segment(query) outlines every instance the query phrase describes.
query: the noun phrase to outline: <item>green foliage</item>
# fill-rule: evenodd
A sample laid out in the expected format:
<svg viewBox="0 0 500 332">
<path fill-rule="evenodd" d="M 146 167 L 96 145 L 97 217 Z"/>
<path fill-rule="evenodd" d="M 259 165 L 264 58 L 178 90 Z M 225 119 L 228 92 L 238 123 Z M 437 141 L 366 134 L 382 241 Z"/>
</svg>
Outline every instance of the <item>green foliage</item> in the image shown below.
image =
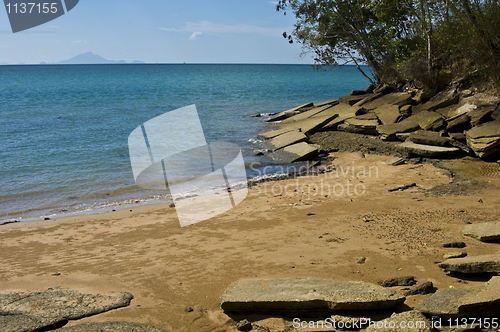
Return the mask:
<svg viewBox="0 0 500 332">
<path fill-rule="evenodd" d="M 321 65 L 339 66 L 346 64 L 356 64 L 361 71 L 360 64 L 367 64 L 374 75 L 374 80 L 390 83 L 405 81 L 416 81 L 432 87 L 443 84 L 443 80 L 456 79 L 474 72 L 477 78 L 493 80 L 496 84 L 500 84 L 500 6 L 499 0 L 304 0 L 280 0 L 276 10 L 286 12 L 291 10 L 297 19 L 294 31 L 283 36 L 291 42 L 297 41 L 303 45 L 305 50 L 314 52 L 316 62 Z M 453 73 L 456 77 L 451 77 L 448 73 Z"/>
</svg>

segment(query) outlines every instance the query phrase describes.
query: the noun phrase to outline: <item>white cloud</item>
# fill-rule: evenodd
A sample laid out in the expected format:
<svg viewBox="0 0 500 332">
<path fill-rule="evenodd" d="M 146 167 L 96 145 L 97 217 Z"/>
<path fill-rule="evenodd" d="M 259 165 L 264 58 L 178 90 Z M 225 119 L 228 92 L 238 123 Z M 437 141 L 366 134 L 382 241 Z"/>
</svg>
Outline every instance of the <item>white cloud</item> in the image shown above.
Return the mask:
<svg viewBox="0 0 500 332">
<path fill-rule="evenodd" d="M 229 25 L 217 23 L 206 21 L 201 21 L 197 23 L 193 22 L 186 22 L 184 27 L 179 29 L 175 28 L 159 28 L 162 30 L 172 32 L 189 32 L 193 34 L 191 37 L 193 37 L 195 33 L 211 34 L 228 33 L 241 33 L 258 34 L 266 36 L 280 36 L 286 30 L 290 30 L 290 28 L 284 28 L 286 27 L 278 28 L 270 28 L 244 24 L 234 25 Z"/>
<path fill-rule="evenodd" d="M 191 40 L 195 40 L 204 33 L 200 32 L 195 32 L 188 38 Z"/>
</svg>

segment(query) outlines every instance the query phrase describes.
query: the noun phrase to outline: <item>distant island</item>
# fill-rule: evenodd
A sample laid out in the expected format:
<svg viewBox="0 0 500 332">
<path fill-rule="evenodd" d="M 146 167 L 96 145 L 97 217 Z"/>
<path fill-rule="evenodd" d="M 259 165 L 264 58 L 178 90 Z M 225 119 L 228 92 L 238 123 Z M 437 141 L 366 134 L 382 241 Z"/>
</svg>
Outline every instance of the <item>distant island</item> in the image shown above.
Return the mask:
<svg viewBox="0 0 500 332">
<path fill-rule="evenodd" d="M 109 60 L 91 52 L 80 54 L 71 58 L 67 60 L 62 60 L 56 64 L 127 64 L 127 62 L 123 60 L 116 61 L 114 60 Z M 136 60 L 130 63 L 134 64 L 143 64 L 146 62 Z"/>
</svg>

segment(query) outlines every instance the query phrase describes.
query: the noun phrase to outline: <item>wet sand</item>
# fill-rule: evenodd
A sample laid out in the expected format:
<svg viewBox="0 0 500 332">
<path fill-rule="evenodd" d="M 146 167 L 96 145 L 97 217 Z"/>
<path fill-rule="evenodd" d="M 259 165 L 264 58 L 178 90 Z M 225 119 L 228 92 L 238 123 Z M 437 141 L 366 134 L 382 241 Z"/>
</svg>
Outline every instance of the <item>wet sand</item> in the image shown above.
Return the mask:
<svg viewBox="0 0 500 332">
<path fill-rule="evenodd" d="M 219 298 L 229 284 L 243 278 L 280 278 L 310 276 L 376 283 L 392 277 L 414 275 L 420 284 L 431 280 L 438 289 L 473 285 L 481 280 L 467 280 L 468 284 L 446 274 L 436 265 L 446 253 L 458 250 L 442 248 L 444 242 L 465 241 L 469 256 L 499 252 L 500 244 L 486 244 L 462 236 L 460 232 L 466 222 L 497 221 L 500 207 L 500 165 L 466 158 L 439 163 L 452 171 L 445 171 L 430 164 L 387 166 L 383 161 L 394 157 L 367 154 L 365 159 L 343 151 L 332 155 L 338 158 L 332 162 L 337 170 L 315 177 L 310 176 L 258 184 L 250 189 L 247 199 L 231 211 L 194 225 L 181 228 L 174 209 L 166 205 L 145 206 L 103 214 L 0 226 L 0 291 L 37 290 L 59 287 L 94 293 L 120 291 L 130 292 L 135 296 L 131 306 L 69 323 L 73 325 L 85 322 L 122 321 L 145 323 L 170 331 L 236 331 L 234 319 L 220 310 Z M 292 324 L 292 318 L 251 316 L 246 317 L 277 332 Z M 406 305 L 413 308 L 424 296 L 407 297 Z M 413 183 L 418 186 L 402 191 L 388 192 L 393 188 Z M 357 264 L 359 257 L 366 257 L 366 264 Z"/>
</svg>

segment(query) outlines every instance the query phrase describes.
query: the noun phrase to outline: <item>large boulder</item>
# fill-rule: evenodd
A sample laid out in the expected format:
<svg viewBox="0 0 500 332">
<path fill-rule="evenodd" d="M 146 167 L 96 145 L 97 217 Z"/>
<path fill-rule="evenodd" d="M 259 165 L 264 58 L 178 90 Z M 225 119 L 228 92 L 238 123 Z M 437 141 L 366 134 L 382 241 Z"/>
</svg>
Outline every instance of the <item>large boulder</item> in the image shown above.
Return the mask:
<svg viewBox="0 0 500 332">
<path fill-rule="evenodd" d="M 492 121 L 475 127 L 466 132 L 467 142 L 468 145 L 474 152 L 479 158 L 484 158 L 489 156 L 499 151 L 500 151 L 500 121 Z"/>
<path fill-rule="evenodd" d="M 318 147 L 310 145 L 304 142 L 301 143 L 295 144 L 273 152 L 267 155 L 270 159 L 281 162 L 286 163 L 290 163 L 298 161 L 302 161 L 307 160 L 316 156 L 319 152 Z"/>
<path fill-rule="evenodd" d="M 387 309 L 396 307 L 405 301 L 405 297 L 381 286 L 360 282 L 352 282 L 321 278 L 291 278 L 289 279 L 254 280 L 242 280 L 230 285 L 221 297 L 221 306 L 224 311 L 248 314 L 255 313 L 297 315 L 318 314 L 341 310 L 358 310 Z"/>
<path fill-rule="evenodd" d="M 430 316 L 438 316 L 442 318 L 484 318 L 499 317 L 500 313 L 500 277 L 493 277 L 490 281 L 483 285 L 464 288 L 452 288 L 440 290 L 429 298 L 421 301 L 418 306 L 418 310 L 423 313 Z"/>
<path fill-rule="evenodd" d="M 462 230 L 462 234 L 476 239 L 480 241 L 486 242 L 491 241 L 500 241 L 500 220 L 495 222 L 487 222 L 470 224 L 465 226 Z"/>
<path fill-rule="evenodd" d="M 71 320 L 83 318 L 118 308 L 128 306 L 133 297 L 132 294 L 123 292 L 114 294 L 82 294 L 75 291 L 50 289 L 43 292 L 20 292 L 0 294 L 0 331 L 5 332 L 15 332 L 22 331 L 26 332 L 43 330 Z"/>
<path fill-rule="evenodd" d="M 453 147 L 432 146 L 430 145 L 417 144 L 410 141 L 407 141 L 397 146 L 398 148 L 407 152 L 407 153 L 419 156 L 434 158 L 448 157 L 457 154 L 460 150 L 459 148 Z"/>
<path fill-rule="evenodd" d="M 285 147 L 291 145 L 305 141 L 307 137 L 304 133 L 296 131 L 292 131 L 278 136 L 264 143 L 264 148 L 271 151 L 274 151 Z"/>
<path fill-rule="evenodd" d="M 447 272 L 455 272 L 467 274 L 488 273 L 500 273 L 500 252 L 498 253 L 489 255 L 471 256 L 462 258 L 450 259 L 443 262 L 439 264 L 439 267 L 443 269 Z"/>
</svg>

